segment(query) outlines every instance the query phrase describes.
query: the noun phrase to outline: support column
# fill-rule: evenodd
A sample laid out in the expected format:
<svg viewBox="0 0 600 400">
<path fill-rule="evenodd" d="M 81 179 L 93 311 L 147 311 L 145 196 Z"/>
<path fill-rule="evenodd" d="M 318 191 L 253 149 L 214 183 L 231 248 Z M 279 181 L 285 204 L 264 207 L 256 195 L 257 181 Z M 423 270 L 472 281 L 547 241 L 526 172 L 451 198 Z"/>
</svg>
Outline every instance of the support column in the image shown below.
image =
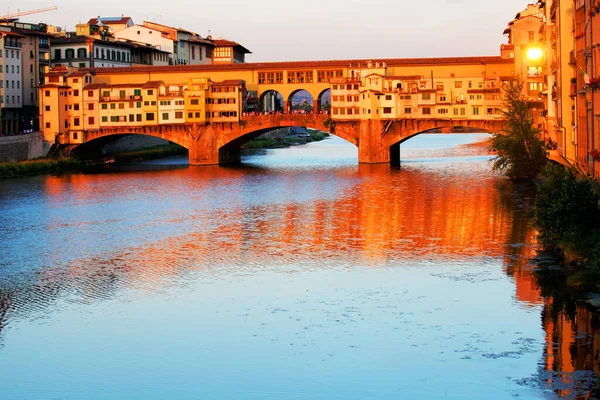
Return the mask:
<svg viewBox="0 0 600 400">
<path fill-rule="evenodd" d="M 320 108 L 320 103 L 322 103 L 318 100 L 314 100 L 313 103 L 313 111 L 315 114 L 319 112 Z"/>
<path fill-rule="evenodd" d="M 399 167 L 401 163 L 400 156 L 400 143 L 397 143 L 390 146 L 390 162 L 391 166 L 395 167 Z"/>
<path fill-rule="evenodd" d="M 189 164 L 194 166 L 227 164 L 240 162 L 241 156 L 240 141 L 241 131 L 241 126 L 237 123 L 217 123 L 206 126 L 200 126 L 190 127 L 187 133 L 188 137 Z"/>
<path fill-rule="evenodd" d="M 214 130 L 212 126 L 201 126 L 189 128 L 191 130 L 187 133 L 189 137 L 188 154 L 190 165 L 214 165 L 219 164 L 219 154 Z"/>
<path fill-rule="evenodd" d="M 390 154 L 390 147 L 385 144 L 382 136 L 383 128 L 383 122 L 380 120 L 362 120 L 360 123 L 359 142 L 358 149 L 358 159 L 359 163 L 373 164 L 384 163 L 390 163 L 391 159 Z"/>
</svg>

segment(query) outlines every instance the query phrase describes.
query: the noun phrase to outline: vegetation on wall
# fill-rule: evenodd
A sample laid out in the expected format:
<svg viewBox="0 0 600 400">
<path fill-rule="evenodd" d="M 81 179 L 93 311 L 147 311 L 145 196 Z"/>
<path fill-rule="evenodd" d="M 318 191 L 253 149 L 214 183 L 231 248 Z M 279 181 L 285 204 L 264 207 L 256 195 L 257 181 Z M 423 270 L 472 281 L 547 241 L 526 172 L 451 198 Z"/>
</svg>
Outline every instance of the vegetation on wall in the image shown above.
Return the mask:
<svg viewBox="0 0 600 400">
<path fill-rule="evenodd" d="M 493 163 L 492 170 L 503 172 L 512 179 L 516 180 L 533 178 L 540 173 L 547 161 L 546 148 L 540 137 L 540 131 L 535 125 L 529 107 L 529 103 L 522 95 L 523 83 L 518 81 L 509 84 L 504 87 L 505 100 L 503 114 L 507 123 L 507 128 L 502 132 L 496 133 L 491 137 L 490 149 L 496 153 Z"/>
<path fill-rule="evenodd" d="M 535 206 L 534 222 L 539 231 L 539 238 L 546 251 L 562 260 L 567 274 L 567 283 L 588 290 L 600 290 L 600 184 L 584 176 L 577 175 L 576 171 L 557 165 L 550 165 L 544 169 L 545 181 L 539 186 Z"/>
</svg>

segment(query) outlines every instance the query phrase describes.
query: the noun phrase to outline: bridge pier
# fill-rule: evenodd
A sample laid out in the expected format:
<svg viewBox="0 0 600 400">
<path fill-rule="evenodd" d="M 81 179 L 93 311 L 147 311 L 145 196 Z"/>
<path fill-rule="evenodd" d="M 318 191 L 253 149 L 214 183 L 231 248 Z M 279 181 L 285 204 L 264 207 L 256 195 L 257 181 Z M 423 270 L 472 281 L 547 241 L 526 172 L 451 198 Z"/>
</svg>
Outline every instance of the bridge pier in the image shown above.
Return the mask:
<svg viewBox="0 0 600 400">
<path fill-rule="evenodd" d="M 390 164 L 392 160 L 390 145 L 385 144 L 384 137 L 385 135 L 384 130 L 386 121 L 376 120 L 362 120 L 360 123 L 358 143 L 358 162 L 366 164 Z M 399 152 L 398 154 L 398 163 L 399 161 Z"/>
<path fill-rule="evenodd" d="M 400 156 L 400 143 L 397 143 L 390 146 L 390 165 L 393 167 L 399 167 L 401 163 Z"/>
</svg>

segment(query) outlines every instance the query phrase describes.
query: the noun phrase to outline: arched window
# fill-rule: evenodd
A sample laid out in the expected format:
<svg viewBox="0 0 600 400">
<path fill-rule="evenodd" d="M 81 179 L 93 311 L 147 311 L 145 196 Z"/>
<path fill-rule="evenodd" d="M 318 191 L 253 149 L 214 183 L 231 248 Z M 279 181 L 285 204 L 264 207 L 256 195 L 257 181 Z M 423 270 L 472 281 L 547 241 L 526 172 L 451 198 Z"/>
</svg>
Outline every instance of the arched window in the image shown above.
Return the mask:
<svg viewBox="0 0 600 400">
<path fill-rule="evenodd" d="M 65 51 L 65 59 L 74 59 L 74 49 L 70 48 L 67 48 Z"/>
<path fill-rule="evenodd" d="M 87 58 L 87 50 L 84 48 L 81 48 L 77 49 L 77 58 Z"/>
</svg>

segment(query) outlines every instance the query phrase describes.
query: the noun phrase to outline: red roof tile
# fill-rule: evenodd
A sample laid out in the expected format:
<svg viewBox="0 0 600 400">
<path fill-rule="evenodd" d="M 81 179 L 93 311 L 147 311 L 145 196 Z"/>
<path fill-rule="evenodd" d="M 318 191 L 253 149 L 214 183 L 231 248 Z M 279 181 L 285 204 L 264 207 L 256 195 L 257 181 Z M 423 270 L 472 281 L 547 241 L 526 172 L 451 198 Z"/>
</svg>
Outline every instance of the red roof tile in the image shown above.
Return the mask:
<svg viewBox="0 0 600 400">
<path fill-rule="evenodd" d="M 245 81 L 243 80 L 225 80 L 221 82 L 213 82 L 212 85 L 215 86 L 241 86 L 245 84 Z"/>
<path fill-rule="evenodd" d="M 92 90 L 99 89 L 103 87 L 107 86 L 107 84 L 101 83 L 94 83 L 87 85 L 82 89 L 87 90 Z"/>
<path fill-rule="evenodd" d="M 100 16 L 100 21 L 105 25 L 109 25 L 124 24 L 129 23 L 127 22 L 131 20 L 131 17 L 123 17 L 120 19 L 104 19 Z M 92 18 L 88 21 L 88 25 L 98 25 L 98 18 Z"/>
<path fill-rule="evenodd" d="M 70 86 L 55 84 L 45 84 L 37 87 L 41 88 L 70 88 Z"/>
<path fill-rule="evenodd" d="M 236 42 L 223 39 L 213 39 L 211 40 L 214 45 L 218 47 L 238 47 L 242 49 L 245 53 L 250 53 L 252 52 L 240 44 Z"/>
<path fill-rule="evenodd" d="M 143 84 L 142 88 L 145 89 L 153 88 L 157 88 L 164 84 L 164 82 L 162 81 L 149 81 L 144 84 Z"/>
</svg>

